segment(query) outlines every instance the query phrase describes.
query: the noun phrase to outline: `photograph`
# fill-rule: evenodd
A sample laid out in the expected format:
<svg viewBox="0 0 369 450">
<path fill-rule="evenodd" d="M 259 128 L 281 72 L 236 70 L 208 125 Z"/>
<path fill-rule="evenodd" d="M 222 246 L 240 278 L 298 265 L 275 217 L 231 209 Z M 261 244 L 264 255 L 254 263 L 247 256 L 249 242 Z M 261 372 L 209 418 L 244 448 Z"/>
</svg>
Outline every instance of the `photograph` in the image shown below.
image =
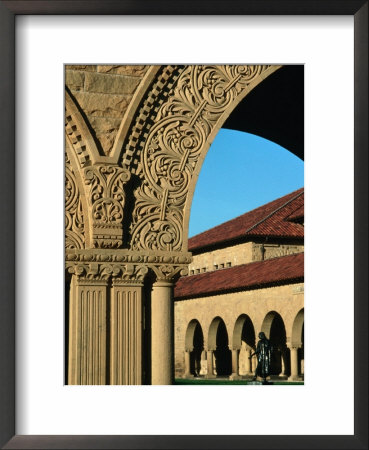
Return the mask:
<svg viewBox="0 0 369 450">
<path fill-rule="evenodd" d="M 201 2 L 69 0 L 0 0 L 0 147 L 1 151 L 0 178 L 4 210 L 1 221 L 0 320 L 0 448 L 9 449 L 220 449 L 368 449 L 368 364 L 367 353 L 368 311 L 368 0 L 322 0 Z"/>
<path fill-rule="evenodd" d="M 303 384 L 305 367 L 304 348 L 304 65 L 79 65 L 65 65 L 65 257 L 66 385 L 99 385 L 242 384 L 246 385 Z"/>
</svg>

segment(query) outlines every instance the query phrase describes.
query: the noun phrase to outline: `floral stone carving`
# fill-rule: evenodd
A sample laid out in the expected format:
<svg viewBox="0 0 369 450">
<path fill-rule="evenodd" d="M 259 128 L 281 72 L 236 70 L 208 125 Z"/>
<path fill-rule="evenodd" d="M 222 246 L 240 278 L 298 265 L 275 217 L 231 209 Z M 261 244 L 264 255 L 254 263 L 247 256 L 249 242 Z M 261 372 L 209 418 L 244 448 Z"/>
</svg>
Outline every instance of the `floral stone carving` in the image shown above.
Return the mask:
<svg viewBox="0 0 369 450">
<path fill-rule="evenodd" d="M 84 174 L 89 207 L 90 207 L 90 216 L 92 220 L 92 246 L 95 248 L 118 248 L 122 246 L 123 240 L 123 211 L 125 200 L 124 186 L 130 178 L 130 174 L 127 170 L 117 166 L 107 165 L 95 165 L 85 169 Z"/>
<path fill-rule="evenodd" d="M 134 191 L 135 203 L 131 228 L 131 250 L 144 250 L 181 251 L 183 247 L 183 231 L 185 227 L 184 211 L 192 179 L 198 175 L 197 165 L 205 155 L 209 144 L 209 138 L 215 127 L 220 126 L 228 111 L 233 109 L 238 97 L 245 94 L 251 84 L 262 78 L 269 67 L 261 65 L 249 66 L 232 65 L 216 66 L 197 65 L 184 67 L 166 101 L 161 103 L 152 126 L 144 138 L 144 142 L 136 172 L 140 180 L 140 186 Z M 152 108 L 156 106 L 154 101 Z"/>
</svg>

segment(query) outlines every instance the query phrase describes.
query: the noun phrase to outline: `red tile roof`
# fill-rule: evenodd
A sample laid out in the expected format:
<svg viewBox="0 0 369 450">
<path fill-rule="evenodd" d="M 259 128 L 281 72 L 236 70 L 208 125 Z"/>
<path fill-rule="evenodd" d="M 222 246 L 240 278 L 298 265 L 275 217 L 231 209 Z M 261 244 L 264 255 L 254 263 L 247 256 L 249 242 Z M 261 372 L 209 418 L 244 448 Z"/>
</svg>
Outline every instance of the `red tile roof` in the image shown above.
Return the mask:
<svg viewBox="0 0 369 450">
<path fill-rule="evenodd" d="M 303 205 L 295 211 L 290 214 L 286 219 L 287 220 L 291 220 L 291 221 L 299 219 L 304 218 L 304 205 Z"/>
<path fill-rule="evenodd" d="M 180 278 L 176 284 L 174 292 L 175 299 L 186 298 L 202 295 L 218 294 L 222 292 L 231 290 L 248 289 L 262 287 L 266 285 L 278 284 L 300 280 L 302 281 L 304 274 L 304 253 L 295 254 L 232 267 L 227 269 L 222 269 L 211 272 L 195 275 Z"/>
<path fill-rule="evenodd" d="M 301 224 L 295 223 L 290 221 L 289 217 L 297 212 L 300 218 L 303 214 L 304 198 L 304 187 L 285 196 L 275 200 L 262 206 L 195 236 L 189 239 L 188 243 L 189 251 L 192 251 L 230 241 L 237 239 L 258 236 L 300 238 L 304 238 L 304 228 Z"/>
</svg>

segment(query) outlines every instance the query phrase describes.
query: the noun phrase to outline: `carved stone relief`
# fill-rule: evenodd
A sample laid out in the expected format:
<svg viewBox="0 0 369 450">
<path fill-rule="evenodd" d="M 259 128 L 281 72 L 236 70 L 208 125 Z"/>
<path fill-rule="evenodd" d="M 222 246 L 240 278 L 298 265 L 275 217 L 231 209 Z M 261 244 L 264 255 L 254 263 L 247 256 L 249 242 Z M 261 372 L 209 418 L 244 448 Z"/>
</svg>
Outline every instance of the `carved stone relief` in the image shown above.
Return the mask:
<svg viewBox="0 0 369 450">
<path fill-rule="evenodd" d="M 81 249 L 85 248 L 84 218 L 81 199 L 78 187 L 76 182 L 74 173 L 69 159 L 66 152 L 65 163 L 65 245 L 66 249 Z"/>
<path fill-rule="evenodd" d="M 122 246 L 123 240 L 123 211 L 125 200 L 124 184 L 130 179 L 130 175 L 128 171 L 117 166 L 103 165 L 95 165 L 84 170 L 84 180 L 87 187 L 86 191 L 92 222 L 92 245 L 96 248 L 118 248 Z"/>
<path fill-rule="evenodd" d="M 183 250 L 184 210 L 190 184 L 196 173 L 196 168 L 201 156 L 206 152 L 209 144 L 208 138 L 225 112 L 234 105 L 240 95 L 249 89 L 250 85 L 263 76 L 270 66 L 241 66 L 237 65 L 221 66 L 198 66 L 183 67 L 168 99 L 162 103 L 157 112 L 150 130 L 146 130 L 147 136 L 140 140 L 143 144 L 136 170 L 140 183 L 134 193 L 135 203 L 131 227 L 131 250 L 146 250 L 179 251 Z"/>
</svg>

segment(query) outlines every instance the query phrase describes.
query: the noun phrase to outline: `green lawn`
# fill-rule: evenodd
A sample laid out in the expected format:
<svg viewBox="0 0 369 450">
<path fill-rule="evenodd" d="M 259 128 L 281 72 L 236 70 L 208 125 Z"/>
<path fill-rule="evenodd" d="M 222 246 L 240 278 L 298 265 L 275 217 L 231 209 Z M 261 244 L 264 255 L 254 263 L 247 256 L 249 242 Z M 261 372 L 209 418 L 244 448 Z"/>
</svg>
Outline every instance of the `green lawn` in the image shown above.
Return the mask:
<svg viewBox="0 0 369 450">
<path fill-rule="evenodd" d="M 175 379 L 174 385 L 246 385 L 253 383 L 249 380 L 238 380 L 216 379 L 210 379 L 198 378 L 196 379 Z M 302 381 L 291 382 L 285 381 L 272 381 L 271 384 L 274 385 L 302 385 L 305 383 Z"/>
</svg>

